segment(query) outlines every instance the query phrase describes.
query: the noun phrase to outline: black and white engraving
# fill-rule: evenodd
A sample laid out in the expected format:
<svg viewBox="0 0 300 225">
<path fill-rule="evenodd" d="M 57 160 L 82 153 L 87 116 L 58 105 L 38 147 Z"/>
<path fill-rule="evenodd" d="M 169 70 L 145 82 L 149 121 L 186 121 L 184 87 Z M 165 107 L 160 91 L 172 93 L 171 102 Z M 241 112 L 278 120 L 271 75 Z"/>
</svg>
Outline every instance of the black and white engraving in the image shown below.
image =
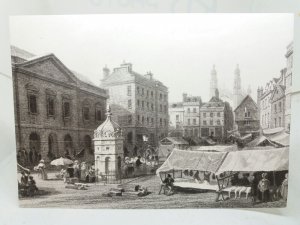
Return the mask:
<svg viewBox="0 0 300 225">
<path fill-rule="evenodd" d="M 293 29 L 292 16 L 288 14 L 151 14 L 141 15 L 24 16 L 11 18 L 11 52 L 15 114 L 16 152 L 19 202 L 21 207 L 108 208 L 257 208 L 286 207 L 288 193 L 289 138 L 290 134 L 293 54 Z"/>
</svg>

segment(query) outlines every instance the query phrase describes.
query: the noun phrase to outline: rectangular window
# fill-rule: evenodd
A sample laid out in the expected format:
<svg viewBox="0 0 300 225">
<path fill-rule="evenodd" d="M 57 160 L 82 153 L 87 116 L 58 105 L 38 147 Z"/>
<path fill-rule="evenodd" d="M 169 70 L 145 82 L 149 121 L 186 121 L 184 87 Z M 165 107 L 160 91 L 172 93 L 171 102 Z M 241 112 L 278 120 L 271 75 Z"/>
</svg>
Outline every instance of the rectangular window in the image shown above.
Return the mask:
<svg viewBox="0 0 300 225">
<path fill-rule="evenodd" d="M 144 88 L 142 88 L 142 96 L 144 96 Z"/>
<path fill-rule="evenodd" d="M 213 117 L 213 113 L 210 113 L 210 117 Z"/>
<path fill-rule="evenodd" d="M 188 125 L 190 125 L 190 119 L 188 119 Z"/>
<path fill-rule="evenodd" d="M 151 124 L 154 125 L 154 118 L 151 118 Z"/>
<path fill-rule="evenodd" d="M 142 101 L 142 108 L 144 111 L 144 101 Z"/>
<path fill-rule="evenodd" d="M 52 97 L 48 97 L 47 100 L 47 115 L 50 116 L 54 116 L 55 114 L 55 105 L 54 98 Z"/>
<path fill-rule="evenodd" d="M 210 120 L 210 125 L 213 125 L 213 120 Z"/>
<path fill-rule="evenodd" d="M 218 121 L 217 119 L 217 125 L 220 125 L 221 124 L 219 119 Z"/>
<path fill-rule="evenodd" d="M 70 116 L 70 102 L 64 102 L 63 105 L 63 114 L 64 118 L 69 118 Z"/>
<path fill-rule="evenodd" d="M 167 113 L 167 106 L 165 104 L 164 109 L 164 113 Z"/>
<path fill-rule="evenodd" d="M 162 128 L 162 118 L 160 118 L 160 125 Z"/>
<path fill-rule="evenodd" d="M 127 86 L 127 95 L 130 96 L 132 95 L 131 86 Z"/>
<path fill-rule="evenodd" d="M 162 112 L 162 105 L 160 105 L 160 112 Z"/>
<path fill-rule="evenodd" d="M 29 95 L 29 112 L 33 114 L 36 114 L 37 112 L 37 96 L 35 95 Z"/>
<path fill-rule="evenodd" d="M 137 106 L 140 107 L 140 100 L 137 100 Z"/>
<path fill-rule="evenodd" d="M 206 113 L 203 113 L 203 117 L 206 118 Z"/>
<path fill-rule="evenodd" d="M 142 117 L 142 124 L 144 125 L 145 120 L 143 115 Z"/>
<path fill-rule="evenodd" d="M 164 119 L 164 126 L 167 127 L 167 121 L 168 120 Z"/>
<path fill-rule="evenodd" d="M 140 89 L 141 88 L 137 87 L 137 94 L 140 94 Z"/>
<path fill-rule="evenodd" d="M 140 115 L 137 115 L 137 122 L 140 123 Z"/>
<path fill-rule="evenodd" d="M 193 125 L 196 125 L 196 119 L 193 119 Z"/>
<path fill-rule="evenodd" d="M 196 113 L 197 111 L 197 109 L 195 108 L 193 108 L 193 113 Z"/>
<path fill-rule="evenodd" d="M 204 120 L 203 123 L 203 125 L 207 125 L 207 121 Z"/>
<path fill-rule="evenodd" d="M 153 91 L 151 91 L 151 98 L 153 98 Z"/>
<path fill-rule="evenodd" d="M 219 113 L 218 111 L 217 116 L 220 117 L 220 112 Z"/>
<path fill-rule="evenodd" d="M 187 111 L 187 113 L 190 113 L 190 108 L 188 108 Z"/>
<path fill-rule="evenodd" d="M 84 120 L 89 120 L 90 118 L 89 112 L 89 108 L 87 107 L 83 107 L 83 116 Z"/>
<path fill-rule="evenodd" d="M 130 100 L 128 100 L 128 109 L 131 109 L 132 107 L 132 101 Z"/>
<path fill-rule="evenodd" d="M 162 94 L 160 92 L 159 99 L 162 100 Z"/>
<path fill-rule="evenodd" d="M 179 121 L 179 115 L 176 115 L 176 121 Z"/>
<path fill-rule="evenodd" d="M 149 125 L 149 117 L 147 117 L 147 125 Z"/>
<path fill-rule="evenodd" d="M 154 111 L 154 106 L 151 102 L 151 111 Z"/>
<path fill-rule="evenodd" d="M 147 109 L 149 112 L 149 102 L 147 102 Z"/>
</svg>

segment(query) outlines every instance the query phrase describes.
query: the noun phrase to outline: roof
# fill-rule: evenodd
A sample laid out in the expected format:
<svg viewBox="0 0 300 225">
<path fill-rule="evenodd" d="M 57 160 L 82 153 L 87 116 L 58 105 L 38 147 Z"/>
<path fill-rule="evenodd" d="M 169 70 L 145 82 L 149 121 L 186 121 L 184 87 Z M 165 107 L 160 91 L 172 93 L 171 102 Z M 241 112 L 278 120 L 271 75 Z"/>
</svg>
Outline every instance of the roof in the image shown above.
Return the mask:
<svg viewBox="0 0 300 225">
<path fill-rule="evenodd" d="M 265 146 L 267 145 L 270 146 L 274 146 L 274 145 L 267 137 L 263 136 L 260 136 L 256 138 L 255 139 L 248 143 L 247 144 L 248 147 Z"/>
<path fill-rule="evenodd" d="M 220 152 L 235 151 L 237 150 L 237 145 L 217 145 L 213 146 L 192 146 L 188 149 L 190 150 L 195 151 L 216 151 Z"/>
<path fill-rule="evenodd" d="M 235 172 L 242 171 L 246 172 L 257 171 L 281 171 L 288 170 L 289 158 L 288 160 L 289 152 L 289 148 L 273 148 L 275 149 L 263 150 L 265 151 L 257 150 L 248 150 L 229 152 L 218 170 L 217 174 L 225 172 Z"/>
<path fill-rule="evenodd" d="M 210 108 L 217 107 L 223 110 L 225 106 L 225 101 L 224 103 L 221 99 L 214 96 L 210 99 L 210 101 L 206 103 L 202 106 L 200 110 L 206 108 Z"/>
<path fill-rule="evenodd" d="M 95 130 L 94 134 L 94 138 L 118 138 L 122 136 L 122 133 L 121 128 L 117 123 L 112 120 L 111 115 L 111 109 L 109 105 L 107 107 L 107 114 L 106 112 L 107 117 L 105 121 Z"/>
<path fill-rule="evenodd" d="M 284 132 L 280 133 L 278 133 L 270 136 L 269 139 L 273 142 L 282 146 L 289 146 L 290 144 L 289 145 L 290 139 L 290 135 L 288 133 Z"/>
<path fill-rule="evenodd" d="M 171 144 L 181 144 L 188 145 L 188 142 L 183 139 L 184 138 L 178 137 L 167 137 L 163 139 L 159 142 L 161 142 L 165 140 L 169 140 L 169 141 L 173 143 Z"/>
<path fill-rule="evenodd" d="M 247 95 L 240 103 L 234 110 L 234 113 L 241 105 L 242 107 L 242 103 L 243 105 L 245 101 L 248 100 L 252 101 L 257 109 L 258 109 L 257 105 L 253 99 L 252 99 L 250 95 Z"/>
<path fill-rule="evenodd" d="M 276 128 L 264 129 L 263 132 L 264 135 L 272 135 L 278 133 L 284 132 L 284 128 L 282 127 L 278 127 Z"/>
<path fill-rule="evenodd" d="M 13 56 L 21 58 L 26 60 L 35 56 L 34 54 L 22 49 L 12 45 L 10 46 L 11 50 L 11 56 Z"/>
<path fill-rule="evenodd" d="M 167 172 L 173 170 L 189 170 L 208 171 L 214 173 L 216 173 L 222 162 L 225 158 L 227 152 L 214 152 L 194 151 L 182 150 L 174 149 L 170 155 L 160 168 L 158 169 L 156 173 L 158 174 L 162 172 Z"/>
</svg>

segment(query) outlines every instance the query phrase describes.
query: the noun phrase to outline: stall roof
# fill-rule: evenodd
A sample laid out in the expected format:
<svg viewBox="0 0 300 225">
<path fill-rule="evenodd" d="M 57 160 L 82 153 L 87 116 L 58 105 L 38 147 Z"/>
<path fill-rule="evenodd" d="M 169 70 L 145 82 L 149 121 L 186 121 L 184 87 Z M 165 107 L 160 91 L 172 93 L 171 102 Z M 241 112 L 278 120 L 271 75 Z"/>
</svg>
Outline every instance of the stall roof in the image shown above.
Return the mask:
<svg viewBox="0 0 300 225">
<path fill-rule="evenodd" d="M 237 145 L 217 145 L 213 146 L 193 146 L 189 147 L 189 150 L 198 151 L 234 151 L 238 150 Z"/>
<path fill-rule="evenodd" d="M 183 139 L 184 138 L 178 137 L 167 137 L 163 139 L 159 142 L 164 143 L 162 142 L 167 141 L 172 142 L 172 144 L 175 144 L 188 145 L 188 142 Z"/>
<path fill-rule="evenodd" d="M 262 150 L 245 150 L 241 151 L 229 152 L 226 157 L 222 164 L 218 170 L 217 174 L 230 171 L 230 172 L 245 171 L 279 171 L 288 170 L 288 161 L 289 151 L 287 147 L 283 148 L 276 148 L 268 150 L 260 151 Z"/>
<path fill-rule="evenodd" d="M 278 128 L 265 129 L 263 130 L 263 134 L 266 135 L 272 135 L 278 133 L 280 133 L 284 131 L 284 128 L 282 127 L 276 127 Z"/>
<path fill-rule="evenodd" d="M 263 136 L 260 136 L 256 138 L 255 139 L 248 143 L 247 144 L 248 147 L 254 147 L 264 145 L 274 146 L 274 145 L 267 137 Z"/>
<path fill-rule="evenodd" d="M 174 170 L 191 170 L 208 171 L 214 173 L 216 173 L 222 162 L 225 159 L 227 152 L 213 152 L 197 151 L 193 151 L 174 149 L 168 158 L 163 164 L 157 171 L 157 175 L 161 172 L 166 172 Z"/>
<path fill-rule="evenodd" d="M 288 133 L 282 132 L 281 133 L 275 134 L 269 137 L 269 139 L 273 142 L 282 146 L 289 146 L 290 139 L 290 135 Z"/>
</svg>

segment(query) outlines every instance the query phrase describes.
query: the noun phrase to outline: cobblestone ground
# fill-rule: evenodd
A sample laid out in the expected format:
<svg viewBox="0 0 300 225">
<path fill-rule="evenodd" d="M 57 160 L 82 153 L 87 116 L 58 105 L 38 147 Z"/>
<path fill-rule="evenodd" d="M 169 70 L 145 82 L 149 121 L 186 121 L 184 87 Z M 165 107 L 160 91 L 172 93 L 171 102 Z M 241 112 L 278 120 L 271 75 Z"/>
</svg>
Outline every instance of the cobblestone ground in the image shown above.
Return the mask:
<svg viewBox="0 0 300 225">
<path fill-rule="evenodd" d="M 35 173 L 34 176 L 40 190 L 39 194 L 32 198 L 27 197 L 20 199 L 20 207 L 44 207 L 83 208 L 95 208 L 124 209 L 138 209 L 151 208 L 155 209 L 160 208 L 230 208 L 277 207 L 285 207 L 286 203 L 282 201 L 252 204 L 250 199 L 246 200 L 244 197 L 240 199 L 231 199 L 224 201 L 215 202 L 216 194 L 212 192 L 202 193 L 187 193 L 179 192 L 171 196 L 159 195 L 158 196 L 160 180 L 157 176 L 148 176 L 137 178 L 132 180 L 128 180 L 121 186 L 127 191 L 133 191 L 134 186 L 138 184 L 147 187 L 151 193 L 148 195 L 143 197 L 133 196 L 121 196 L 105 197 L 101 195 L 113 187 L 117 187 L 117 185 L 100 185 L 90 184 L 87 190 L 82 190 L 66 189 L 62 180 L 56 180 L 53 172 L 49 176 L 49 180 L 45 181 L 41 180 Z"/>
</svg>

